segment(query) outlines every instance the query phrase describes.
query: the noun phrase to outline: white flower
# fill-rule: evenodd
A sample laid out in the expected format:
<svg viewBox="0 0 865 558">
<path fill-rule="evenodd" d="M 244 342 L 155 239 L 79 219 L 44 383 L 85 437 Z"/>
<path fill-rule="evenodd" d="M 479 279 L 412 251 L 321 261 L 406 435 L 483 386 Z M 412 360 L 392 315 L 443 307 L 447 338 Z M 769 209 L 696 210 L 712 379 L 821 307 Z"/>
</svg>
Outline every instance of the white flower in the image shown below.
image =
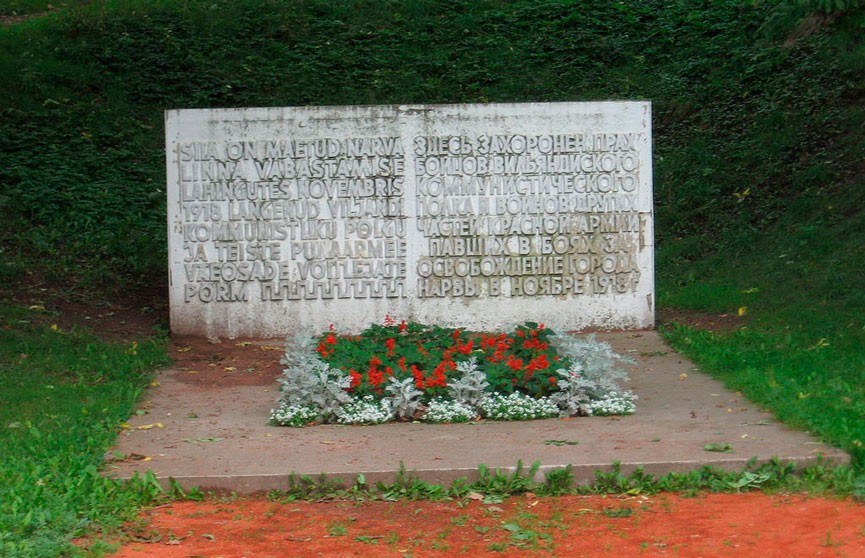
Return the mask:
<svg viewBox="0 0 865 558">
<path fill-rule="evenodd" d="M 300 427 L 313 422 L 318 416 L 318 411 L 313 407 L 284 404 L 271 411 L 269 422 L 274 425 Z"/>
<path fill-rule="evenodd" d="M 394 418 L 393 408 L 387 399 L 377 400 L 371 395 L 367 395 L 359 399 L 355 399 L 339 408 L 336 412 L 337 422 L 341 424 L 379 424 L 387 422 Z"/>
<path fill-rule="evenodd" d="M 507 396 L 496 393 L 480 403 L 481 414 L 490 420 L 528 420 L 555 417 L 559 415 L 558 406 L 547 397 L 543 397 L 536 399 L 519 392 L 515 392 Z"/>
<path fill-rule="evenodd" d="M 451 422 L 467 422 L 472 420 L 477 416 L 477 412 L 470 406 L 460 402 L 441 398 L 434 398 L 429 402 L 426 412 L 423 417 L 424 422 L 440 423 Z"/>
</svg>

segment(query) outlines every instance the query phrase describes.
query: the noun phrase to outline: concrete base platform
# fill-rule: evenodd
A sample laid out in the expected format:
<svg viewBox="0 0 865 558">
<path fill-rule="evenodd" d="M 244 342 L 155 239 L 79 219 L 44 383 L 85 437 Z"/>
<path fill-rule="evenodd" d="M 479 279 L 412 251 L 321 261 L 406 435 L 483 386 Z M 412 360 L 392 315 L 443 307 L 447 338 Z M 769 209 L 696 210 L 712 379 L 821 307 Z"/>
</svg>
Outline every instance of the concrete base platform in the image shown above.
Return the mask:
<svg viewBox="0 0 865 558">
<path fill-rule="evenodd" d="M 115 450 L 126 457 L 108 464 L 108 474 L 124 479 L 151 470 L 165 483 L 172 477 L 180 486 L 247 493 L 289 488 L 290 475 L 329 475 L 351 484 L 359 473 L 370 483 L 393 480 L 401 465 L 420 480 L 448 485 L 457 478 L 477 479 L 479 465 L 511 472 L 520 460 L 527 469 L 535 461 L 541 462 L 540 476 L 546 471 L 571 465 L 576 482 L 592 482 L 596 470 L 607 470 L 617 461 L 625 474 L 640 466 L 649 474 L 692 471 L 705 465 L 739 471 L 752 459 L 762 463 L 774 458 L 804 466 L 822 462 L 849 463 L 849 455 L 802 432 L 792 430 L 695 368 L 692 362 L 671 350 L 655 331 L 643 331 L 598 335 L 620 353 L 636 359 L 626 386 L 639 395 L 636 414 L 624 417 L 594 417 L 517 422 L 485 422 L 445 425 L 398 423 L 374 426 L 348 426 L 326 425 L 303 428 L 271 427 L 266 422 L 279 394 L 278 385 L 211 388 L 191 386 L 176 379 L 176 371 L 164 370 L 143 404 L 148 414 L 131 418 L 130 427 L 119 436 Z M 730 444 L 730 453 L 705 451 L 706 444 Z"/>
</svg>

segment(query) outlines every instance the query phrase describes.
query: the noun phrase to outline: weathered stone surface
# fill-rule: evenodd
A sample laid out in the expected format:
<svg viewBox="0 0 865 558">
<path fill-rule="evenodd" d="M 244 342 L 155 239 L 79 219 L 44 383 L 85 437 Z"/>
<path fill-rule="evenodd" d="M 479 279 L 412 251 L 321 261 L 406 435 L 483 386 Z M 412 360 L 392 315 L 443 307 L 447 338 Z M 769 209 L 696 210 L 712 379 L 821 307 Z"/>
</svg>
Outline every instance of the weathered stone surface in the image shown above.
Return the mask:
<svg viewBox="0 0 865 558">
<path fill-rule="evenodd" d="M 403 319 L 484 330 L 533 320 L 563 329 L 622 329 L 651 327 L 654 319 L 651 136 L 650 104 L 643 102 L 419 106 L 379 106 L 180 110 L 166 112 L 171 319 L 174 333 L 227 337 L 280 337 L 299 329 L 325 330 L 333 322 L 343 331 L 358 331 L 388 314 Z"/>
</svg>

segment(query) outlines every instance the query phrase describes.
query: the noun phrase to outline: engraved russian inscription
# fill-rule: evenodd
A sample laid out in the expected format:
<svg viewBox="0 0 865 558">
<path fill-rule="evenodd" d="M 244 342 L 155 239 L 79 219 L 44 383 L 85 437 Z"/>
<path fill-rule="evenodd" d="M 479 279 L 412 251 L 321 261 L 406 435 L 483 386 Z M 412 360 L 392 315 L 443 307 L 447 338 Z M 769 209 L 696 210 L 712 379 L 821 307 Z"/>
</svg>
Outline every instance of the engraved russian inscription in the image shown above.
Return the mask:
<svg viewBox="0 0 865 558">
<path fill-rule="evenodd" d="M 418 297 L 506 297 L 550 295 L 560 296 L 636 292 L 641 275 L 637 259 L 640 218 L 637 197 L 640 134 L 634 133 L 609 133 L 601 134 L 437 136 L 413 137 L 417 184 L 418 228 L 426 239 L 427 253 L 417 262 Z"/>
</svg>

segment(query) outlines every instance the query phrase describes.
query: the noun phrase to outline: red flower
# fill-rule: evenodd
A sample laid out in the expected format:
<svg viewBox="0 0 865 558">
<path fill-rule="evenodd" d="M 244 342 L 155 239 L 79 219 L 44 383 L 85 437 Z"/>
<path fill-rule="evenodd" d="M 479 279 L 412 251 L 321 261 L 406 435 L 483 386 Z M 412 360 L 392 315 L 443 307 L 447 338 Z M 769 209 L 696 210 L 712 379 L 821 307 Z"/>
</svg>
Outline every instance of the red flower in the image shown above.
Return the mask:
<svg viewBox="0 0 865 558">
<path fill-rule="evenodd" d="M 370 359 L 369 364 L 371 368 L 374 368 L 378 366 L 378 365 L 382 364 L 382 362 L 378 357 L 374 356 Z"/>
<path fill-rule="evenodd" d="M 390 338 L 385 341 L 385 346 L 387 349 L 387 356 L 389 357 L 393 356 L 395 347 L 396 345 L 396 339 L 392 338 Z"/>
<path fill-rule="evenodd" d="M 374 357 L 370 362 L 371 365 L 367 373 L 367 377 L 370 384 L 374 389 L 379 387 L 384 381 L 384 372 L 378 370 L 373 362 L 379 360 Z M 378 361 L 378 365 L 382 362 Z M 380 391 L 380 389 L 376 389 L 376 391 Z"/>
<path fill-rule="evenodd" d="M 550 384 L 554 386 L 557 385 L 557 380 L 556 378 L 551 376 L 552 377 L 548 377 L 548 380 Z"/>
<path fill-rule="evenodd" d="M 362 375 L 353 369 L 349 369 L 349 374 L 351 378 L 351 388 L 355 388 L 362 383 Z"/>
<path fill-rule="evenodd" d="M 436 367 L 433 372 L 432 377 L 428 378 L 425 384 L 425 388 L 446 387 L 447 383 L 446 374 L 446 370 L 454 370 L 457 366 L 451 361 L 447 360 L 443 360 Z"/>
<path fill-rule="evenodd" d="M 506 334 L 501 334 L 497 339 L 497 346 L 499 350 L 507 350 L 513 344 L 513 340 L 507 337 Z"/>
<path fill-rule="evenodd" d="M 403 372 L 407 372 L 406 362 L 406 358 L 402 355 L 398 360 L 398 365 Z"/>
<path fill-rule="evenodd" d="M 469 355 L 473 349 L 473 345 L 474 341 L 472 339 L 466 343 L 462 345 L 458 345 L 456 349 L 457 352 L 464 355 Z"/>
<path fill-rule="evenodd" d="M 325 338 L 325 343 L 330 344 L 335 344 L 337 343 L 337 339 L 335 335 L 333 333 L 329 333 L 326 339 Z"/>
<path fill-rule="evenodd" d="M 418 389 L 422 390 L 424 388 L 424 384 L 423 375 L 422 371 L 417 368 L 413 363 L 410 368 L 412 375 L 415 380 L 415 385 Z"/>
<path fill-rule="evenodd" d="M 546 354 L 541 354 L 530 361 L 526 369 L 530 371 L 540 370 L 544 370 L 548 368 L 549 364 Z"/>
<path fill-rule="evenodd" d="M 400 333 L 404 333 L 407 329 L 407 324 L 405 320 L 402 320 L 398 327 L 399 327 L 399 331 Z"/>
<path fill-rule="evenodd" d="M 526 340 L 523 345 L 524 348 L 530 349 L 534 348 L 539 350 L 544 351 L 548 349 L 548 344 L 542 342 L 536 338 L 531 338 L 533 339 Z"/>
<path fill-rule="evenodd" d="M 518 359 L 510 355 L 507 365 L 509 367 L 513 370 L 517 371 L 521 369 L 523 365 L 522 359 Z"/>
<path fill-rule="evenodd" d="M 387 327 L 392 326 L 395 324 L 395 320 L 388 314 L 386 314 L 384 318 L 383 325 Z"/>
</svg>

